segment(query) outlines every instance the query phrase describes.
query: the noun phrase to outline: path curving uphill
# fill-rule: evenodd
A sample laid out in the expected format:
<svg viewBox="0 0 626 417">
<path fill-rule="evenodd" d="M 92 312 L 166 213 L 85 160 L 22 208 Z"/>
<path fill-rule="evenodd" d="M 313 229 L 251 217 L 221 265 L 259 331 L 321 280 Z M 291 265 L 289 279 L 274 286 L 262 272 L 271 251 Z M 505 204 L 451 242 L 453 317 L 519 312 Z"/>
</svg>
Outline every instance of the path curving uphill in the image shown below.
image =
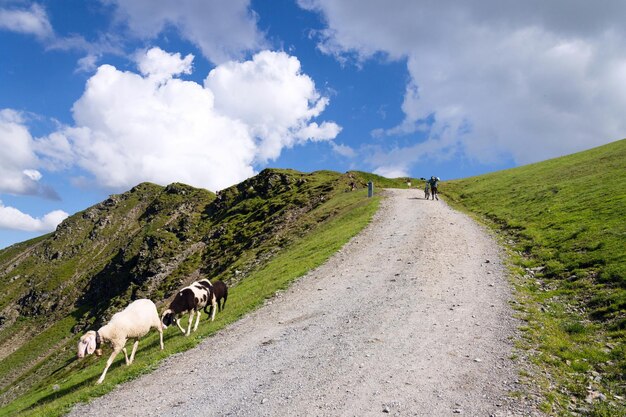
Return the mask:
<svg viewBox="0 0 626 417">
<path fill-rule="evenodd" d="M 452 415 L 485 416 L 529 415 L 506 394 L 517 389 L 517 372 L 511 358 L 516 323 L 509 302 L 511 295 L 496 243 L 485 231 L 466 216 L 451 209 L 442 201 L 426 201 L 418 190 L 387 190 L 385 199 L 371 224 L 325 264 L 308 274 L 265 306 L 225 329 L 188 352 L 171 357 L 152 373 L 130 382 L 89 404 L 76 406 L 70 415 L 155 416 L 353 416 L 385 415 L 442 416 Z"/>
</svg>

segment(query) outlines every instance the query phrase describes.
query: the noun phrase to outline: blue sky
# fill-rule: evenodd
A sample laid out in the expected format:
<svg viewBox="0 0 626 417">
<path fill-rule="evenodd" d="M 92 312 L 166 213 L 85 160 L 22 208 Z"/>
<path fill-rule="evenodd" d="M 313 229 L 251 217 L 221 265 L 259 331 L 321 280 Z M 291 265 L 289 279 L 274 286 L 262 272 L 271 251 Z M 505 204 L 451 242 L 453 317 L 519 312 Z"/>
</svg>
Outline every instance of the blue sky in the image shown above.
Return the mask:
<svg viewBox="0 0 626 417">
<path fill-rule="evenodd" d="M 626 138 L 626 2 L 609 0 L 596 4 L 580 0 L 510 2 L 481 0 L 465 4 L 449 0 L 435 2 L 411 0 L 287 0 L 265 1 L 231 0 L 134 0 L 52 1 L 0 0 L 0 248 L 51 231 L 67 216 L 146 180 L 165 185 L 177 181 L 215 191 L 237 183 L 267 167 L 284 167 L 305 171 L 358 169 L 392 177 L 437 175 L 443 179 L 464 177 L 543 160 Z"/>
</svg>

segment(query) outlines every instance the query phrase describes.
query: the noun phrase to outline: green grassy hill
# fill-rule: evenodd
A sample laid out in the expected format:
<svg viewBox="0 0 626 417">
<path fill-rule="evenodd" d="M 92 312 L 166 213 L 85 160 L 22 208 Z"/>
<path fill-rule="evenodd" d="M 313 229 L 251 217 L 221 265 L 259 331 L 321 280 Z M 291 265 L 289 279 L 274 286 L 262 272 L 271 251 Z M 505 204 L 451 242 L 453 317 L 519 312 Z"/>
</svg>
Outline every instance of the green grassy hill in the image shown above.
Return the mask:
<svg viewBox="0 0 626 417">
<path fill-rule="evenodd" d="M 403 180 L 389 180 L 358 171 L 344 174 L 327 171 L 306 174 L 289 170 L 265 170 L 255 177 L 215 194 L 177 183 L 164 187 L 145 183 L 67 218 L 54 233 L 0 250 L 0 386 L 0 415 L 61 415 L 74 404 L 108 392 L 118 384 L 152 370 L 164 357 L 190 348 L 225 325 L 235 321 L 312 268 L 323 262 L 368 223 L 378 204 L 378 198 L 366 199 L 366 181 L 374 181 L 376 187 L 407 187 Z M 496 229 L 510 253 L 519 313 L 525 321 L 521 346 L 533 365 L 522 375 L 543 398 L 542 409 L 552 415 L 626 416 L 626 140 L 577 154 L 482 176 L 443 183 L 440 189 L 448 203 L 469 212 Z M 75 346 L 78 336 L 87 329 L 97 327 L 135 298 L 148 297 L 161 307 L 176 290 L 200 275 L 224 279 L 231 287 L 228 308 L 211 323 L 203 320 L 198 332 L 186 339 L 174 331 L 165 332 L 166 351 L 160 352 L 155 334 L 142 340 L 135 363 L 127 369 L 119 356 L 101 386 L 93 385 L 102 370 L 104 360 L 92 356 L 80 362 L 75 359 Z"/>
<path fill-rule="evenodd" d="M 509 245 L 516 274 L 523 314 L 528 323 L 525 329 L 525 347 L 537 368 L 531 378 L 540 383 L 544 394 L 544 410 L 562 416 L 576 411 L 583 415 L 626 416 L 626 210 L 626 139 L 587 151 L 522 167 L 444 183 L 440 189 L 450 204 L 473 213 L 501 232 L 504 242 Z"/>
<path fill-rule="evenodd" d="M 0 362 L 0 415 L 62 415 L 73 404 L 110 391 L 115 385 L 149 371 L 163 358 L 194 346 L 202 339 L 255 308 L 299 276 L 322 263 L 368 223 L 378 204 L 378 198 L 367 199 L 366 182 L 372 180 L 377 187 L 388 186 L 406 187 L 405 183 L 357 172 L 343 174 L 327 171 L 306 174 L 290 170 L 266 169 L 256 176 L 216 194 L 181 184 L 172 184 L 166 187 L 145 183 L 69 217 L 51 234 L 0 250 Z M 228 308 L 211 323 L 204 320 L 194 337 L 183 337 L 173 328 L 165 333 L 165 351 L 159 351 L 156 333 L 143 339 L 132 367 L 120 366 L 124 356 L 117 358 L 101 386 L 94 385 L 104 365 L 104 359 L 92 356 L 82 361 L 76 361 L 76 341 L 85 330 L 96 328 L 135 298 L 151 298 L 160 308 L 181 287 L 200 276 L 223 280 L 230 285 Z"/>
</svg>

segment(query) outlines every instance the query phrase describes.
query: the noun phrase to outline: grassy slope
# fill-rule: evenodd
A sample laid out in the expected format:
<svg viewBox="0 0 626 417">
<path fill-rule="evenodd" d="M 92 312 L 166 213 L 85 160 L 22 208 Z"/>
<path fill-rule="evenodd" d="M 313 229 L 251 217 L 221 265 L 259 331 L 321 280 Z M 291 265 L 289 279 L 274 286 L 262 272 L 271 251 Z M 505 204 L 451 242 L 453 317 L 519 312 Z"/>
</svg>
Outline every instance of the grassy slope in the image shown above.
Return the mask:
<svg viewBox="0 0 626 417">
<path fill-rule="evenodd" d="M 573 411 L 600 416 L 626 415 L 626 343 L 626 139 L 584 152 L 518 168 L 445 183 L 441 188 L 449 203 L 473 213 L 501 232 L 510 247 L 523 307 L 523 316 L 529 322 L 525 329 L 525 346 L 540 369 L 548 371 L 545 379 L 540 371 L 531 376 L 542 385 L 544 395 L 543 410 L 554 414 L 567 415 Z M 601 393 L 605 399 L 589 401 Z"/>
<path fill-rule="evenodd" d="M 47 305 L 38 302 L 33 304 L 44 309 L 44 314 L 37 316 L 20 316 L 14 325 L 5 325 L 0 334 L 0 339 L 4 352 L 0 359 L 0 393 L 10 398 L 18 396 L 25 390 L 67 363 L 67 348 L 75 343 L 75 326 L 84 320 L 82 316 L 89 308 L 85 306 L 73 307 L 69 310 L 49 308 L 50 303 L 73 305 L 82 294 L 79 289 L 86 285 L 80 281 L 94 282 L 92 271 L 102 269 L 118 250 L 115 241 L 132 241 L 136 232 L 128 232 L 129 229 L 142 229 L 130 213 L 151 203 L 164 187 L 151 184 L 141 184 L 121 198 L 119 208 L 115 215 L 126 219 L 128 224 L 122 232 L 104 228 L 98 233 L 111 235 L 107 238 L 97 240 L 98 244 L 94 245 L 83 244 L 89 241 L 90 228 L 85 226 L 85 214 L 96 211 L 106 214 L 109 219 L 114 215 L 101 205 L 76 214 L 66 221 L 60 231 L 26 242 L 18 244 L 0 252 L 0 264 L 6 265 L 16 254 L 26 250 L 25 261 L 21 263 L 8 274 L 1 277 L 3 290 L 0 296 L 0 305 L 13 304 L 25 287 L 51 293 L 45 300 Z M 35 251 L 61 252 L 69 255 L 53 261 L 28 256 Z M 209 195 L 208 190 L 193 190 L 198 193 Z M 165 195 L 153 201 L 158 202 L 169 195 Z M 112 287 L 112 280 L 108 280 L 107 286 Z M 7 346 L 16 348 L 9 352 Z M 63 240 L 68 233 L 70 238 Z"/>
<path fill-rule="evenodd" d="M 253 272 L 243 281 L 230 290 L 228 309 L 218 316 L 214 323 L 203 322 L 194 337 L 186 338 L 169 328 L 165 337 L 166 351 L 160 352 L 157 348 L 156 334 L 145 338 L 140 346 L 136 362 L 129 369 L 121 365 L 124 360 L 118 357 L 102 386 L 93 386 L 101 371 L 105 359 L 92 357 L 80 362 L 76 361 L 73 342 L 64 346 L 55 361 L 54 369 L 47 369 L 46 374 L 52 375 L 42 380 L 32 389 L 0 410 L 0 415 L 59 415 L 68 410 L 71 405 L 108 392 L 117 384 L 147 372 L 154 368 L 159 361 L 173 353 L 183 351 L 194 346 L 202 339 L 262 304 L 265 299 L 272 296 L 277 290 L 284 288 L 293 280 L 322 263 L 368 223 L 378 204 L 378 198 L 366 199 L 367 191 L 362 189 L 351 193 L 338 193 L 310 213 L 310 222 L 299 238 L 291 239 L 284 249 L 276 254 L 258 270 Z M 69 335 L 69 330 L 75 321 L 71 316 L 51 329 L 50 339 L 60 340 Z M 35 358 L 41 363 L 30 371 L 37 372 L 39 368 L 53 363 L 39 356 L 34 341 L 19 352 L 26 355 L 29 362 Z M 21 362 L 22 357 L 11 357 L 10 361 L 3 360 L 0 367 L 7 371 L 13 361 Z M 401 181 L 380 183 L 376 186 L 405 186 Z"/>
</svg>

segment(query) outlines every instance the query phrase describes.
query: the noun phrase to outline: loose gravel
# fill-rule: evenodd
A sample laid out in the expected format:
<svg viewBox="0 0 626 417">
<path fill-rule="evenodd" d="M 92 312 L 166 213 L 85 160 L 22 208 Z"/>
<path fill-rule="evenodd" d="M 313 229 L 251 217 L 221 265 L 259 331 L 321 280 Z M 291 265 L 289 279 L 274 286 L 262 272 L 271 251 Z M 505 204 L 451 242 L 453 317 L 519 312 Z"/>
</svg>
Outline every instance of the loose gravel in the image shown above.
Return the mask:
<svg viewBox="0 0 626 417">
<path fill-rule="evenodd" d="M 386 197 L 371 224 L 328 261 L 267 302 L 265 306 L 209 338 L 194 349 L 168 358 L 156 371 L 121 386 L 105 396 L 74 408 L 70 416 L 358 416 L 391 415 L 416 416 L 524 416 L 541 414 L 518 402 L 509 392 L 521 390 L 516 366 L 511 357 L 518 324 L 509 303 L 512 296 L 497 244 L 485 229 L 441 201 L 424 200 L 418 190 L 385 190 Z"/>
</svg>

